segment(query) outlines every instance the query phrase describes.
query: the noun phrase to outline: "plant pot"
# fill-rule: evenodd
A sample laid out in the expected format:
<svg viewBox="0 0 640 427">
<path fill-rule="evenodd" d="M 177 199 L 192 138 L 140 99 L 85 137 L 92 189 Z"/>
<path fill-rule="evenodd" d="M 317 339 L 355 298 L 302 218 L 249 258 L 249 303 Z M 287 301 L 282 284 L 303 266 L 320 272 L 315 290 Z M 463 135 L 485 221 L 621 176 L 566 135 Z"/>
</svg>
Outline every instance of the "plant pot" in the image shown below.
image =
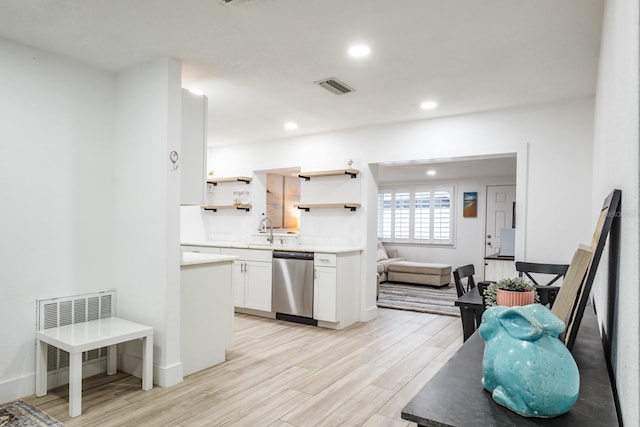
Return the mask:
<svg viewBox="0 0 640 427">
<path fill-rule="evenodd" d="M 533 304 L 535 300 L 535 295 L 533 291 L 511 291 L 502 289 L 498 289 L 496 295 L 496 301 L 497 305 L 504 306 L 522 306 L 526 305 Z"/>
</svg>

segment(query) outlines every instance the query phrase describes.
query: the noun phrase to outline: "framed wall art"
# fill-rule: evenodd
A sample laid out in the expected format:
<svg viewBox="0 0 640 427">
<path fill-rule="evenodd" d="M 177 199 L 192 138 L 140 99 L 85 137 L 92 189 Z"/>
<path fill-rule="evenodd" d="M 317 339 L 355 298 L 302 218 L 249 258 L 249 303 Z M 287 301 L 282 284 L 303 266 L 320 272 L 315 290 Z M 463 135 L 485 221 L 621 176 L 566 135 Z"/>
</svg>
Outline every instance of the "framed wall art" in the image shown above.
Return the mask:
<svg viewBox="0 0 640 427">
<path fill-rule="evenodd" d="M 478 199 L 477 192 L 463 192 L 463 218 L 473 218 L 477 217 L 477 209 Z"/>
</svg>

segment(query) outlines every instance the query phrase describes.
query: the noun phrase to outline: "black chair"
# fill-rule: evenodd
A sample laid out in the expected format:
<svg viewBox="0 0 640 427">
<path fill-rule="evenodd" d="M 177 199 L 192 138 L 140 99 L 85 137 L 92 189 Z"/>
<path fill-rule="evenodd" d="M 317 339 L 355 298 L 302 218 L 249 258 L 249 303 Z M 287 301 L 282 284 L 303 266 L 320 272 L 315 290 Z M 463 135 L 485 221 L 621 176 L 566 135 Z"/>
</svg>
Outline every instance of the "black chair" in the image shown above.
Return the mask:
<svg viewBox="0 0 640 427">
<path fill-rule="evenodd" d="M 536 287 L 540 300 L 540 304 L 551 307 L 552 307 L 560 287 L 558 286 L 552 286 L 555 282 L 564 277 L 569 267 L 567 264 L 551 264 L 522 262 L 518 261 L 516 264 L 516 269 L 520 278 L 526 275 L 526 276 Z M 531 274 L 543 274 L 552 276 L 546 283 L 542 284 L 537 281 Z"/>
<path fill-rule="evenodd" d="M 460 297 L 477 286 L 476 285 L 473 275 L 475 274 L 475 269 L 473 264 L 469 264 L 460 267 L 454 270 L 453 273 L 454 280 L 458 297 Z M 468 309 L 464 309 L 461 305 L 460 309 L 463 326 L 463 331 L 464 329 L 465 319 L 469 316 L 474 316 L 474 331 L 481 324 L 482 312 Z M 468 339 L 468 336 L 464 335 L 464 340 Z M 466 283 L 462 283 L 464 279 L 466 279 Z"/>
<path fill-rule="evenodd" d="M 471 289 L 476 287 L 476 285 L 473 276 L 475 273 L 475 269 L 473 264 L 469 264 L 460 267 L 454 270 L 453 274 L 457 292 L 459 298 L 460 297 Z M 466 278 L 466 285 L 461 281 Z"/>
<path fill-rule="evenodd" d="M 483 313 L 485 309 L 486 311 L 486 306 L 485 291 L 487 287 L 491 284 L 496 282 L 490 281 L 482 281 L 477 283 L 478 291 L 482 297 Z"/>
</svg>

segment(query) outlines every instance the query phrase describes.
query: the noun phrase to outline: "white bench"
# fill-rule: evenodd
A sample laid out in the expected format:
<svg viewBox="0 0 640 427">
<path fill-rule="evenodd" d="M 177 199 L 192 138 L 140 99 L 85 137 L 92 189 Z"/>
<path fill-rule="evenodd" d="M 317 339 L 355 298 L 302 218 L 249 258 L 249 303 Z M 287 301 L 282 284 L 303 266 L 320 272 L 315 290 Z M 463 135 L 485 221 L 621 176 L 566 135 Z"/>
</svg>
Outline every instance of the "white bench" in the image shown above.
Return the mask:
<svg viewBox="0 0 640 427">
<path fill-rule="evenodd" d="M 48 366 L 48 346 L 54 346 L 69 353 L 69 417 L 75 417 L 81 414 L 82 373 L 83 352 L 107 347 L 107 375 L 114 375 L 117 371 L 117 344 L 137 339 L 142 339 L 142 390 L 150 390 L 153 386 L 153 328 L 115 317 L 106 317 L 93 320 L 79 322 L 67 325 L 38 330 L 36 334 L 36 396 L 40 397 L 47 394 Z"/>
</svg>

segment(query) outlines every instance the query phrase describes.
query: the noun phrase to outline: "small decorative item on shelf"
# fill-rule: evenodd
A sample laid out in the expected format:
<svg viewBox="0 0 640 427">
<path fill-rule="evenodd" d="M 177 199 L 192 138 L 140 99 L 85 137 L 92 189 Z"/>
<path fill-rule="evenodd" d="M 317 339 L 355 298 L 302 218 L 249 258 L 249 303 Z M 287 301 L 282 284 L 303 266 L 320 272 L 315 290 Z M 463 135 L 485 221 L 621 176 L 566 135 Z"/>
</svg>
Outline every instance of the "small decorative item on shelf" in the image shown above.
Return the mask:
<svg viewBox="0 0 640 427">
<path fill-rule="evenodd" d="M 520 277 L 503 279 L 498 282 L 488 285 L 484 292 L 484 298 L 486 307 L 497 306 L 519 306 L 531 304 L 535 302 L 539 302 L 539 297 L 533 284 Z"/>
<path fill-rule="evenodd" d="M 239 191 L 233 191 L 233 205 L 240 205 L 241 203 L 241 192 Z"/>
<path fill-rule="evenodd" d="M 208 176 L 209 178 L 213 178 L 214 174 L 214 171 L 213 170 L 209 170 L 208 172 Z"/>
<path fill-rule="evenodd" d="M 249 191 L 241 191 L 240 194 L 240 198 L 241 204 L 249 204 L 250 200 L 250 195 Z"/>
<path fill-rule="evenodd" d="M 485 389 L 492 393 L 492 397 L 495 402 L 522 416 L 547 418 L 561 415 L 569 411 L 578 399 L 580 381 L 578 368 L 570 352 L 557 337 L 565 328 L 564 323 L 547 308 L 539 304 L 511 307 L 497 306 L 488 308 L 483 314 L 479 334 L 485 342 L 482 384 Z"/>
</svg>

